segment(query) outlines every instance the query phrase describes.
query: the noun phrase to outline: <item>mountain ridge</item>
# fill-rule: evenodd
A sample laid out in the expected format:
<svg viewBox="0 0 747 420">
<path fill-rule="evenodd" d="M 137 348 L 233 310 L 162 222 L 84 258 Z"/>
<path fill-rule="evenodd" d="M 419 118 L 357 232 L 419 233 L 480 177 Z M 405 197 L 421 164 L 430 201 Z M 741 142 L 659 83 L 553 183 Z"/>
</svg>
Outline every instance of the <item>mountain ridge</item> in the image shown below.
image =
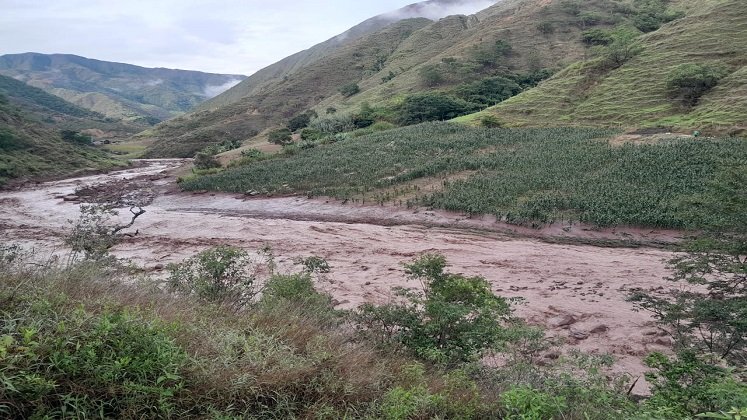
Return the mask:
<svg viewBox="0 0 747 420">
<path fill-rule="evenodd" d="M 187 112 L 206 99 L 242 80 L 246 76 L 217 74 L 196 71 L 161 68 L 148 68 L 129 64 L 104 61 L 71 54 L 44 54 L 30 53 L 0 55 L 0 74 L 20 80 L 33 86 L 41 88 L 70 102 L 114 118 L 141 123 L 146 126 Z"/>
</svg>

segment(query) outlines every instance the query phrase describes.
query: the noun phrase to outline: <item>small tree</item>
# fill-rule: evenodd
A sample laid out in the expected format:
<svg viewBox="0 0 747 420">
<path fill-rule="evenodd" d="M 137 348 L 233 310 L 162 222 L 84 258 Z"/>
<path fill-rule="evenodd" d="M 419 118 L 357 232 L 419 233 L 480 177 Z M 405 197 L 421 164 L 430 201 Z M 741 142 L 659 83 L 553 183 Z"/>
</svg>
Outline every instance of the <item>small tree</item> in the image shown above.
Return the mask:
<svg viewBox="0 0 747 420">
<path fill-rule="evenodd" d="M 401 105 L 400 110 L 400 117 L 403 124 L 416 124 L 422 122 L 451 119 L 477 110 L 479 106 L 443 93 L 437 92 L 426 92 L 408 96 Z"/>
<path fill-rule="evenodd" d="M 294 117 L 288 122 L 287 128 L 292 132 L 294 132 L 300 129 L 304 128 L 308 126 L 311 120 L 311 116 L 309 112 L 305 112 Z"/>
<path fill-rule="evenodd" d="M 358 84 L 356 83 L 350 83 L 340 87 L 339 91 L 342 95 L 347 98 L 355 95 L 360 92 L 360 88 Z"/>
<path fill-rule="evenodd" d="M 726 70 L 720 66 L 712 66 L 689 63 L 677 66 L 674 70 L 669 73 L 667 80 L 667 86 L 670 97 L 680 102 L 683 106 L 690 107 L 697 105 L 698 101 L 704 94 L 717 85 L 721 78 L 726 75 Z"/>
<path fill-rule="evenodd" d="M 358 315 L 362 331 L 383 341 L 398 341 L 421 357 L 433 361 L 447 363 L 475 360 L 485 350 L 491 348 L 501 340 L 505 333 L 504 323 L 510 320 L 511 310 L 507 300 L 493 294 L 487 281 L 481 277 L 469 277 L 445 272 L 446 260 L 442 255 L 426 255 L 405 266 L 409 277 L 421 283 L 421 290 L 397 289 L 401 301 L 378 307 L 368 304 L 359 308 Z"/>
<path fill-rule="evenodd" d="M 239 308 L 243 307 L 250 303 L 259 291 L 257 280 L 258 265 L 253 263 L 246 252 L 238 248 L 227 246 L 219 246 L 204 251 L 180 264 L 173 264 L 169 266 L 170 275 L 167 281 L 172 290 L 187 295 L 191 295 L 210 302 L 227 303 Z"/>
<path fill-rule="evenodd" d="M 275 130 L 270 132 L 268 137 L 268 141 L 273 144 L 283 145 L 287 145 L 292 143 L 292 134 L 290 130 L 286 128 Z"/>
<path fill-rule="evenodd" d="M 605 30 L 597 29 L 593 29 L 582 32 L 582 42 L 587 45 L 594 46 L 605 46 L 610 44 L 614 39 L 610 32 Z"/>
<path fill-rule="evenodd" d="M 207 151 L 198 152 L 195 156 L 193 163 L 196 169 L 205 170 L 222 167 L 221 165 L 217 160 L 213 154 Z"/>
<path fill-rule="evenodd" d="M 432 87 L 437 86 L 444 82 L 444 77 L 439 65 L 429 64 L 422 67 L 419 73 L 422 81 L 424 85 L 428 87 Z"/>
<path fill-rule="evenodd" d="M 602 64 L 607 69 L 615 69 L 620 67 L 634 57 L 642 52 L 643 48 L 637 40 L 638 34 L 634 31 L 626 29 L 619 29 L 612 34 L 612 41 L 605 47 L 600 46 L 596 51 L 603 59 Z"/>
</svg>

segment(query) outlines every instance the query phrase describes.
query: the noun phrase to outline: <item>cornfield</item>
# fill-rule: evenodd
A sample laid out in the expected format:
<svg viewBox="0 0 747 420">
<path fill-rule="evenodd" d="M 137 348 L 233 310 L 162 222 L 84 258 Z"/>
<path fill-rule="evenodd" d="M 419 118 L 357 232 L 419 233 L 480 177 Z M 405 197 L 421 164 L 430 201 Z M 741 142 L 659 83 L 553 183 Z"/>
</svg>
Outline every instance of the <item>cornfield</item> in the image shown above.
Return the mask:
<svg viewBox="0 0 747 420">
<path fill-rule="evenodd" d="M 612 145 L 607 140 L 614 132 L 602 129 L 574 128 L 512 129 L 470 128 L 449 123 L 428 123 L 323 145 L 229 170 L 218 174 L 185 181 L 182 185 L 186 190 L 208 190 L 232 192 L 258 192 L 264 194 L 299 194 L 382 203 L 388 201 L 411 206 L 426 206 L 475 214 L 492 214 L 511 223 L 550 223 L 564 220 L 585 222 L 600 226 L 633 225 L 666 228 L 697 227 L 699 215 L 687 209 L 687 199 L 707 192 L 712 178 L 727 165 L 747 162 L 747 141 L 736 139 L 677 139 L 645 144 Z M 421 191 L 413 183 L 426 178 L 442 179 L 437 190 Z M 449 175 L 471 171 L 467 179 L 449 180 Z M 405 195 L 407 200 L 398 202 Z"/>
</svg>

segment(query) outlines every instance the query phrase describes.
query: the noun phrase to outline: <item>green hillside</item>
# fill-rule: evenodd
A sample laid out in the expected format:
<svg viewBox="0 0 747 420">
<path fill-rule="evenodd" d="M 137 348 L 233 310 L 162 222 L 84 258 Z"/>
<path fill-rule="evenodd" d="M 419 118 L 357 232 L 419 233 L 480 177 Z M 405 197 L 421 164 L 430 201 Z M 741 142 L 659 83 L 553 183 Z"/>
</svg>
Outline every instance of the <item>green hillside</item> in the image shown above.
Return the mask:
<svg viewBox="0 0 747 420">
<path fill-rule="evenodd" d="M 637 41 L 640 52 L 617 69 L 601 69 L 601 57 L 575 63 L 538 87 L 506 101 L 482 113 L 463 118 L 464 121 L 477 121 L 485 115 L 493 115 L 506 124 L 513 126 L 573 124 L 632 127 L 664 127 L 672 129 L 699 129 L 722 133 L 740 133 L 747 128 L 747 12 L 747 3 L 739 0 L 697 2 L 689 1 L 672 2 L 688 12 L 686 17 L 665 25 L 657 31 L 640 35 Z M 722 71 L 722 77 L 717 86 L 705 92 L 695 104 L 684 105 L 673 96 L 667 82 L 678 66 L 694 64 Z"/>
<path fill-rule="evenodd" d="M 128 127 L 106 121 L 99 115 L 71 104 L 53 95 L 10 78 L 0 76 L 0 185 L 12 179 L 64 175 L 87 169 L 99 169 L 124 164 L 92 145 L 92 137 L 79 131 L 89 130 L 120 130 L 121 135 L 126 135 Z"/>
<path fill-rule="evenodd" d="M 90 59 L 73 55 L 26 53 L 0 56 L 0 75 L 10 76 L 51 93 L 79 106 L 118 120 L 139 124 L 141 129 L 190 110 L 199 104 L 242 80 L 244 76 L 205 73 L 201 72 L 158 68 L 151 69 L 132 65 Z"/>
<path fill-rule="evenodd" d="M 497 76 L 523 77 L 556 69 L 583 58 L 586 52 L 580 34 L 589 27 L 610 28 L 625 16 L 613 10 L 609 0 L 596 0 L 584 3 L 584 11 L 576 14 L 568 11 L 563 1 L 539 2 L 532 0 L 509 0 L 501 2 L 473 16 L 451 16 L 435 22 L 424 19 L 402 20 L 376 32 L 362 36 L 353 42 L 337 48 L 289 73 L 280 72 L 276 78 L 266 77 L 270 68 L 260 72 L 263 79 L 260 88 L 248 89 L 255 76 L 193 113 L 170 121 L 142 135 L 157 139 L 150 156 L 190 156 L 202 147 L 225 139 L 244 141 L 269 128 L 284 125 L 291 117 L 308 109 L 314 109 L 318 115 L 324 115 L 328 109 L 335 109 L 339 113 L 356 112 L 365 104 L 382 109 L 396 123 L 393 109 L 409 94 L 430 91 L 442 91 L 448 93 L 462 85 Z M 354 83 L 358 85 L 360 92 L 353 95 L 340 94 L 341 86 Z M 436 74 L 436 81 L 430 81 L 423 75 L 429 71 Z M 488 104 L 475 104 L 483 108 Z"/>
</svg>

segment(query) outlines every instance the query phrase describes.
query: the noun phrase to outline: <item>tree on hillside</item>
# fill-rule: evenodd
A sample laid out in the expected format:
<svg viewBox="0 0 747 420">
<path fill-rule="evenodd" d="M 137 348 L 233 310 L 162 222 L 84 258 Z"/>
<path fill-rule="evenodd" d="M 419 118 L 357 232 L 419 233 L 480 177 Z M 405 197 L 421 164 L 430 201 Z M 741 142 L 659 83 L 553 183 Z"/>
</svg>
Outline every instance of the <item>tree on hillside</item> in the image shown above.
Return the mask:
<svg viewBox="0 0 747 420">
<path fill-rule="evenodd" d="M 400 108 L 400 116 L 402 123 L 408 125 L 428 121 L 447 120 L 476 111 L 479 107 L 478 105 L 440 92 L 426 92 L 408 96 L 404 101 Z"/>
<path fill-rule="evenodd" d="M 606 46 L 602 47 L 598 47 L 597 52 L 602 58 L 602 63 L 605 68 L 610 70 L 618 68 L 643 51 L 643 48 L 637 40 L 639 33 L 634 30 L 622 28 L 612 33 L 612 41 Z"/>
<path fill-rule="evenodd" d="M 678 101 L 683 105 L 689 107 L 696 105 L 701 96 L 717 85 L 721 78 L 725 76 L 727 72 L 726 69 L 720 66 L 712 66 L 689 63 L 677 66 L 668 76 L 667 81 L 667 86 L 670 96 Z"/>
<path fill-rule="evenodd" d="M 356 83 L 350 83 L 343 86 L 339 89 L 340 93 L 345 97 L 350 97 L 360 92 L 360 88 L 358 84 Z"/>
<path fill-rule="evenodd" d="M 308 126 L 311 120 L 311 115 L 307 112 L 294 116 L 288 123 L 287 127 L 292 133 L 300 129 L 304 128 Z"/>
<path fill-rule="evenodd" d="M 271 143 L 281 145 L 286 145 L 292 143 L 292 134 L 290 130 L 286 128 L 282 128 L 284 129 L 275 130 L 269 133 L 268 140 Z"/>
</svg>

